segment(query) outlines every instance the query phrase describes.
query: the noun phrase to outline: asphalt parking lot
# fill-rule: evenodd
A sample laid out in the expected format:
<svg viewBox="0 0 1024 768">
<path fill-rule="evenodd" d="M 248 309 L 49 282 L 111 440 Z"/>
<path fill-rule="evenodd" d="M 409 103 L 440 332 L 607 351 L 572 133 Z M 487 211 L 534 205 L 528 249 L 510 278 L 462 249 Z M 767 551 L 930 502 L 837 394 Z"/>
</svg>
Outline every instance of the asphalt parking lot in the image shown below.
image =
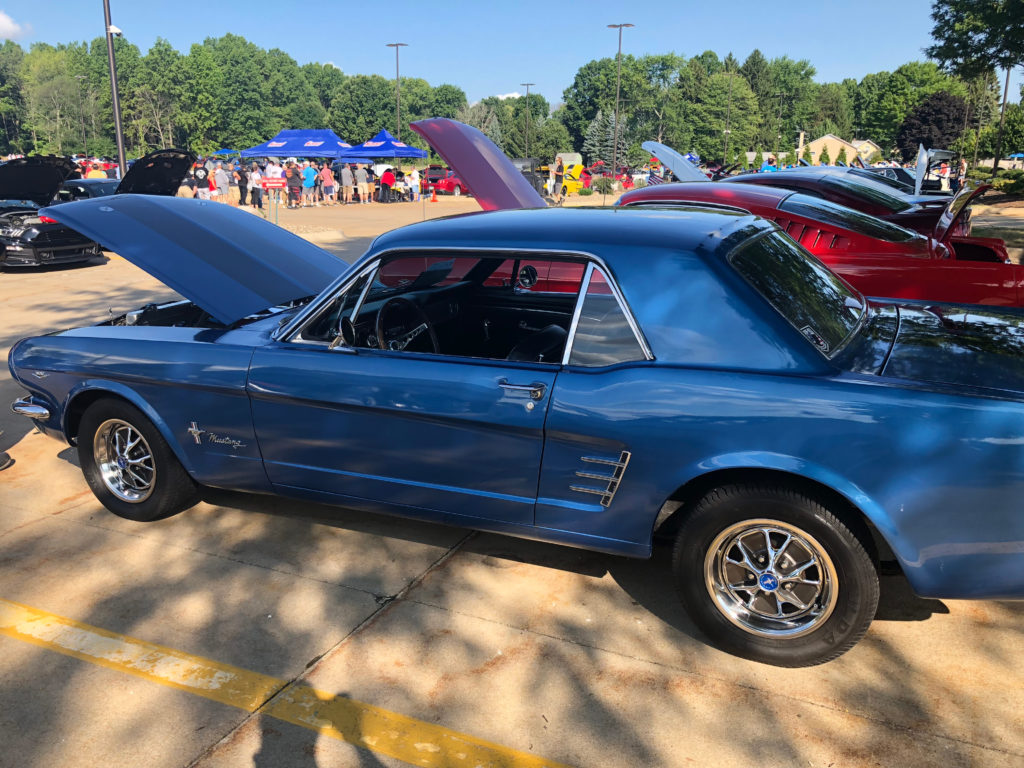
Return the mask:
<svg viewBox="0 0 1024 768">
<path fill-rule="evenodd" d="M 646 562 L 277 498 L 210 491 L 196 509 L 156 523 L 136 524 L 108 514 L 87 490 L 72 449 L 37 434 L 6 405 L 21 393 L 4 367 L 0 373 L 0 448 L 16 461 L 0 478 L 0 766 L 553 766 L 755 765 L 762 766 L 1018 766 L 1024 763 L 1024 603 L 921 600 L 912 595 L 899 573 L 883 577 L 880 611 L 865 640 L 838 661 L 811 669 L 782 670 L 736 659 L 706 645 L 672 595 L 665 550 Z M 79 268 L 0 274 L 0 353 L 22 336 L 77 325 L 174 294 L 114 255 Z M 371 233 L 354 225 L 328 246 L 344 260 L 359 256 Z"/>
</svg>

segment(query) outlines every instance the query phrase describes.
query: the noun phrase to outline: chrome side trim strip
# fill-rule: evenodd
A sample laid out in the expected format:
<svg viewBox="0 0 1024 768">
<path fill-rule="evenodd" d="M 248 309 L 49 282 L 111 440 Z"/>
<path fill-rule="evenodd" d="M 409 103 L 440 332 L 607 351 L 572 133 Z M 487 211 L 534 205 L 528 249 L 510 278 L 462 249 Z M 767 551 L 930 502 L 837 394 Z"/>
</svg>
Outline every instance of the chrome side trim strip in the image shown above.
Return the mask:
<svg viewBox="0 0 1024 768">
<path fill-rule="evenodd" d="M 50 412 L 46 407 L 36 404 L 31 397 L 25 396 L 13 402 L 10 409 L 15 413 L 36 420 L 48 420 L 50 417 Z"/>
</svg>

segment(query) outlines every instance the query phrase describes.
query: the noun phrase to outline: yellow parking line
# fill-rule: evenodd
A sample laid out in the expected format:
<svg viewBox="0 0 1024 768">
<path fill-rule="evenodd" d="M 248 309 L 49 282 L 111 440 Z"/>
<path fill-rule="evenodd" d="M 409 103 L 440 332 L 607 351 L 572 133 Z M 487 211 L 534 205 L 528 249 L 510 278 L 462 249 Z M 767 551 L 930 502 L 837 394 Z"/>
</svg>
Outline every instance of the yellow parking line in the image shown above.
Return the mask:
<svg viewBox="0 0 1024 768">
<path fill-rule="evenodd" d="M 361 702 L 261 674 L 98 628 L 0 598 L 0 634 L 111 669 L 208 698 L 250 712 L 256 712 L 273 696 L 261 713 L 317 732 L 425 768 L 567 768 L 560 764 Z"/>
</svg>

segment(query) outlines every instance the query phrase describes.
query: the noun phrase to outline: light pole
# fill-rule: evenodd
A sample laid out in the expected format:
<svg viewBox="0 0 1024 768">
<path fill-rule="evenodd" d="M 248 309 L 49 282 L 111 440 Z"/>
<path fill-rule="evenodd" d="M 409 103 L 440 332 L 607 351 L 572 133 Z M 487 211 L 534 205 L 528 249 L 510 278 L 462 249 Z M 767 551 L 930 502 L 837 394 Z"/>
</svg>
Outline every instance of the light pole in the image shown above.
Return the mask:
<svg viewBox="0 0 1024 768">
<path fill-rule="evenodd" d="M 386 44 L 386 47 L 392 47 L 395 49 L 396 61 L 396 139 L 401 141 L 400 130 L 401 123 L 400 116 L 400 90 L 399 67 L 399 51 L 400 47 L 407 47 L 408 44 L 398 42 Z"/>
<path fill-rule="evenodd" d="M 726 127 L 723 132 L 724 136 L 724 145 L 722 166 L 723 168 L 729 164 L 728 159 L 728 149 L 729 139 L 731 132 L 730 128 L 731 116 L 731 104 L 732 96 L 733 74 L 730 70 L 729 75 L 729 89 L 727 105 Z"/>
<path fill-rule="evenodd" d="M 84 75 L 74 75 L 75 79 L 79 81 L 79 99 L 80 117 L 82 130 L 84 153 L 87 158 L 88 156 L 86 130 L 86 126 L 84 118 L 84 113 L 82 95 L 82 81 L 88 78 Z"/>
<path fill-rule="evenodd" d="M 621 76 L 621 57 L 622 29 L 635 27 L 632 23 L 608 24 L 608 28 L 618 28 L 617 78 L 616 83 L 616 98 L 614 116 L 615 123 L 614 134 L 612 173 L 612 183 L 614 187 L 617 171 L 617 147 L 619 131 L 619 107 Z"/>
<path fill-rule="evenodd" d="M 529 88 L 536 83 L 521 83 L 520 86 L 526 86 L 526 123 L 525 146 L 525 158 L 530 161 L 529 145 L 530 115 Z M 533 168 L 531 160 L 530 167 L 532 172 Z"/>
<path fill-rule="evenodd" d="M 103 0 L 105 23 L 105 30 L 112 95 L 112 106 L 113 110 L 120 177 L 123 178 L 127 170 L 126 163 L 123 132 L 122 128 L 116 74 L 113 41 L 115 35 L 120 37 L 122 33 L 120 29 L 112 25 L 110 11 L 109 0 Z"/>
</svg>

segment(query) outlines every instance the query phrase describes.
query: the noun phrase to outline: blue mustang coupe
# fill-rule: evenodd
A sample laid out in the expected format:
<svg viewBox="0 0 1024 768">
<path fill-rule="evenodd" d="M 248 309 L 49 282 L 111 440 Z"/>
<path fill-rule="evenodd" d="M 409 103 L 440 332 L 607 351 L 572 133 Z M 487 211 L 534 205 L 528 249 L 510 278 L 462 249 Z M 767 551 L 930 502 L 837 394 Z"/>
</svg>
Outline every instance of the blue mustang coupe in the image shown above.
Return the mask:
<svg viewBox="0 0 1024 768">
<path fill-rule="evenodd" d="M 123 195 L 56 206 L 48 214 L 139 265 L 181 293 L 185 300 L 145 307 L 102 324 L 24 340 L 10 350 L 10 371 L 29 393 L 13 405 L 46 433 L 77 445 L 85 477 L 100 501 L 114 513 L 141 522 L 174 514 L 196 503 L 199 485 L 278 494 L 489 530 L 635 557 L 648 557 L 656 530 L 675 536 L 674 575 L 681 599 L 704 633 L 733 653 L 772 664 L 798 666 L 831 660 L 858 642 L 874 616 L 879 593 L 878 561 L 895 558 L 920 596 L 985 598 L 1024 597 L 1024 316 L 985 308 L 869 302 L 769 222 L 742 213 L 699 208 L 518 210 L 481 213 L 412 225 L 381 236 L 359 262 L 345 271 L 331 255 L 257 217 L 219 204 L 183 199 Z"/>
</svg>

